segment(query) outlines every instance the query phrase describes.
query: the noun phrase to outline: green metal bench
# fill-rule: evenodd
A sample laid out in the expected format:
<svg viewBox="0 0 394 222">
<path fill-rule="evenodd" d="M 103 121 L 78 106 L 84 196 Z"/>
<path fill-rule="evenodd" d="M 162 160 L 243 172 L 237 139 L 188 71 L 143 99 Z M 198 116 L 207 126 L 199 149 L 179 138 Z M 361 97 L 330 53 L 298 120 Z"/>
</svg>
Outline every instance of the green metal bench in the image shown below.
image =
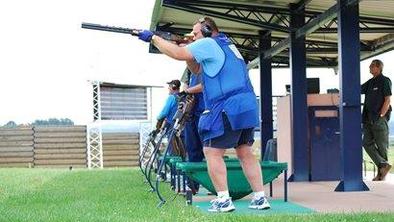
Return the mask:
<svg viewBox="0 0 394 222">
<path fill-rule="evenodd" d="M 177 192 L 181 192 L 181 184 L 183 188 L 183 192 L 186 192 L 186 184 L 185 179 L 183 176 L 185 176 L 185 173 L 178 169 L 176 169 L 176 164 L 180 162 L 183 162 L 182 158 L 178 156 L 167 156 L 165 160 L 166 165 L 170 167 L 171 177 L 170 182 L 172 190 L 178 189 L 177 190 Z M 239 160 L 235 158 L 231 158 L 227 156 L 223 156 L 224 160 L 229 162 L 233 161 L 237 161 L 238 162 Z M 180 175 L 182 175 L 182 179 L 181 179 Z M 162 161 L 163 157 L 161 157 Z"/>
<path fill-rule="evenodd" d="M 237 159 L 229 159 L 225 161 L 227 168 L 227 174 L 228 186 L 230 195 L 234 200 L 242 198 L 253 192 L 242 170 L 240 163 Z M 203 186 L 209 191 L 216 194 L 216 192 L 208 174 L 207 170 L 207 166 L 206 162 L 190 163 L 192 162 L 182 162 L 174 161 L 176 164 L 176 170 L 180 171 L 193 180 L 199 183 Z M 262 161 L 261 164 L 263 175 L 263 180 L 264 184 L 270 184 L 270 193 L 272 197 L 272 181 L 278 177 L 282 173 L 284 173 L 284 201 L 287 201 L 287 163 L 282 163 L 270 161 Z M 192 200 L 187 200 L 191 203 Z"/>
<path fill-rule="evenodd" d="M 177 162 L 183 162 L 183 161 L 182 157 L 178 156 L 168 155 L 165 158 L 162 156 L 161 155 L 158 159 L 157 157 L 157 165 L 159 165 L 163 160 L 164 159 L 165 165 L 164 164 L 165 172 L 166 172 L 168 166 L 170 169 L 170 181 L 171 187 L 174 191 L 175 187 L 175 181 L 176 171 L 175 166 Z M 163 175 L 164 179 L 167 179 L 167 175 Z M 180 192 L 180 190 L 178 187 L 178 192 Z"/>
</svg>

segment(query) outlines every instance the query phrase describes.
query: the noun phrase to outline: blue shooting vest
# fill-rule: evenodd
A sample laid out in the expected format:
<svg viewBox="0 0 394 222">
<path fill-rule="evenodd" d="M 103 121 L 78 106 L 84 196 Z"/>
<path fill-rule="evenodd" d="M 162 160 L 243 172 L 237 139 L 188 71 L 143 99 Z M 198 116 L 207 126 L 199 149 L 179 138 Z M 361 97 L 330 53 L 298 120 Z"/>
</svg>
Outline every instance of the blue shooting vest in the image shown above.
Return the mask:
<svg viewBox="0 0 394 222">
<path fill-rule="evenodd" d="M 224 133 L 222 114 L 223 111 L 228 118 L 233 130 L 252 128 L 258 126 L 258 113 L 256 97 L 251 84 L 245 62 L 237 49 L 224 34 L 220 34 L 213 38 L 223 51 L 225 55 L 225 60 L 223 65 L 219 72 L 214 74 L 208 74 L 203 70 L 202 74 L 203 78 L 203 92 L 206 109 L 200 117 L 199 126 L 199 132 L 203 141 L 220 136 Z"/>
<path fill-rule="evenodd" d="M 204 110 L 205 108 L 203 93 L 201 92 L 199 93 L 197 93 L 193 94 L 195 99 L 195 104 L 193 108 L 192 112 L 194 116 L 199 117 Z M 192 87 L 197 85 L 201 83 L 201 76 L 199 75 L 191 74 L 189 83 L 189 87 Z"/>
<path fill-rule="evenodd" d="M 187 160 L 190 162 L 201 162 L 204 158 L 202 141 L 201 140 L 198 131 L 198 124 L 201 113 L 204 111 L 204 99 L 202 93 L 195 93 L 194 96 L 195 100 L 195 104 L 192 110 L 192 118 L 186 122 L 184 131 L 185 135 L 185 147 L 187 154 Z M 189 84 L 190 88 L 197 85 L 201 82 L 201 75 L 191 74 Z"/>
</svg>

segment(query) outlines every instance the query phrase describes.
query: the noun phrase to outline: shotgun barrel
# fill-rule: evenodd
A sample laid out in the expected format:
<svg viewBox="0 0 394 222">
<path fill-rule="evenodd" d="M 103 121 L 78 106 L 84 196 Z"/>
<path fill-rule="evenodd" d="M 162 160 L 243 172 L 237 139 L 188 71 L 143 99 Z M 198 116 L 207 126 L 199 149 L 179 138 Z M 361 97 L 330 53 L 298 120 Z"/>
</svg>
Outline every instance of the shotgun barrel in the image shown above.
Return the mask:
<svg viewBox="0 0 394 222">
<path fill-rule="evenodd" d="M 127 34 L 130 34 L 134 36 L 138 36 L 142 29 L 133 29 L 121 27 L 110 26 L 106 26 L 98 24 L 92 23 L 82 23 L 81 28 L 94 30 L 111 32 Z M 154 34 L 161 37 L 161 38 L 174 42 L 178 44 L 185 43 L 189 43 L 193 40 L 191 36 L 183 36 L 174 34 L 169 32 L 159 31 L 153 31 Z"/>
<path fill-rule="evenodd" d="M 134 35 L 138 35 L 141 30 L 136 29 L 132 29 L 120 27 L 110 26 L 104 26 L 99 24 L 89 23 L 82 23 L 81 28 L 88 29 L 103 31 L 113 32 L 118 33 L 129 34 Z"/>
</svg>

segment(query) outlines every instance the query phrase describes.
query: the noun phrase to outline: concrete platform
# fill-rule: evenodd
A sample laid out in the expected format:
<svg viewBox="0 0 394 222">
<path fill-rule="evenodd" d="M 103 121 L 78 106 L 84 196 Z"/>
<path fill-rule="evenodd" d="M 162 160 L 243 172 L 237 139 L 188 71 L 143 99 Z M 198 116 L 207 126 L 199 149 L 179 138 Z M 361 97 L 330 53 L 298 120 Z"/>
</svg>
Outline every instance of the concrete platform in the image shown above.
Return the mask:
<svg viewBox="0 0 394 222">
<path fill-rule="evenodd" d="M 387 175 L 386 181 L 380 181 L 378 182 L 372 181 L 373 176 L 372 172 L 368 172 L 365 181 L 370 190 L 371 191 L 355 192 L 335 192 L 334 190 L 340 181 L 320 182 L 288 182 L 288 192 L 289 201 L 317 212 L 326 213 L 342 213 L 381 212 L 394 212 L 394 174 Z M 273 197 L 269 199 L 283 200 L 283 178 L 277 178 L 273 184 Z M 195 196 L 192 200 L 196 202 L 201 201 L 207 201 L 216 197 L 214 196 L 204 196 Z M 265 185 L 265 191 L 268 196 L 269 194 L 269 187 Z M 243 199 L 250 199 L 249 195 Z"/>
<path fill-rule="evenodd" d="M 380 181 L 378 182 L 372 181 L 373 176 L 371 171 L 366 177 L 364 181 L 371 191 L 353 192 L 336 192 L 334 191 L 339 182 L 340 181 L 320 182 L 294 182 L 288 183 L 289 187 L 289 200 L 302 206 L 312 209 L 317 212 L 331 213 L 358 212 L 394 212 L 394 174 L 387 175 L 386 181 Z M 275 181 L 274 186 L 274 192 L 273 199 L 283 198 L 283 180 L 280 179 Z M 269 190 L 266 186 L 266 192 Z"/>
</svg>

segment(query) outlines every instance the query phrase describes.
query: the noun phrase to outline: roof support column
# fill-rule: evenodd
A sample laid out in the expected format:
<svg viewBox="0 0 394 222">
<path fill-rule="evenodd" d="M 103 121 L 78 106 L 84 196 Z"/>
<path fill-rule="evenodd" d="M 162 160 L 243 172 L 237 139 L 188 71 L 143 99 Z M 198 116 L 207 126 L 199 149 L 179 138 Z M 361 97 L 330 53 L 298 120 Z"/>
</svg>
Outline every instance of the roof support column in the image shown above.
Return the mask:
<svg viewBox="0 0 394 222">
<path fill-rule="evenodd" d="M 296 32 L 292 31 L 290 34 L 290 48 L 289 52 L 291 73 L 291 117 L 292 135 L 291 135 L 293 154 L 292 161 L 293 159 L 293 174 L 290 178 L 291 181 L 309 181 L 309 166 L 307 144 L 307 132 L 308 128 L 307 121 L 307 98 L 306 63 L 306 59 L 305 38 L 303 35 L 296 39 Z M 304 26 L 305 22 L 305 13 L 304 8 L 297 8 L 297 5 L 291 4 L 290 7 L 291 12 L 290 27 L 293 30 Z"/>
<path fill-rule="evenodd" d="M 272 61 L 271 57 L 267 58 L 264 58 L 264 51 L 271 48 L 271 32 L 267 31 L 259 31 L 259 54 L 260 60 L 259 64 L 260 70 L 260 100 L 261 120 L 260 127 L 261 155 L 261 159 L 263 160 L 266 148 L 266 144 L 268 140 L 273 138 L 273 122 L 272 99 L 272 67 L 271 63 Z"/>
<path fill-rule="evenodd" d="M 348 0 L 339 0 L 338 15 L 338 35 L 339 42 L 338 46 L 339 58 L 340 84 L 340 132 L 341 167 L 343 172 L 342 179 L 334 191 L 362 191 L 369 190 L 362 180 L 362 153 L 361 130 L 361 121 L 360 84 L 360 62 L 359 17 L 359 4 L 347 5 Z"/>
</svg>

